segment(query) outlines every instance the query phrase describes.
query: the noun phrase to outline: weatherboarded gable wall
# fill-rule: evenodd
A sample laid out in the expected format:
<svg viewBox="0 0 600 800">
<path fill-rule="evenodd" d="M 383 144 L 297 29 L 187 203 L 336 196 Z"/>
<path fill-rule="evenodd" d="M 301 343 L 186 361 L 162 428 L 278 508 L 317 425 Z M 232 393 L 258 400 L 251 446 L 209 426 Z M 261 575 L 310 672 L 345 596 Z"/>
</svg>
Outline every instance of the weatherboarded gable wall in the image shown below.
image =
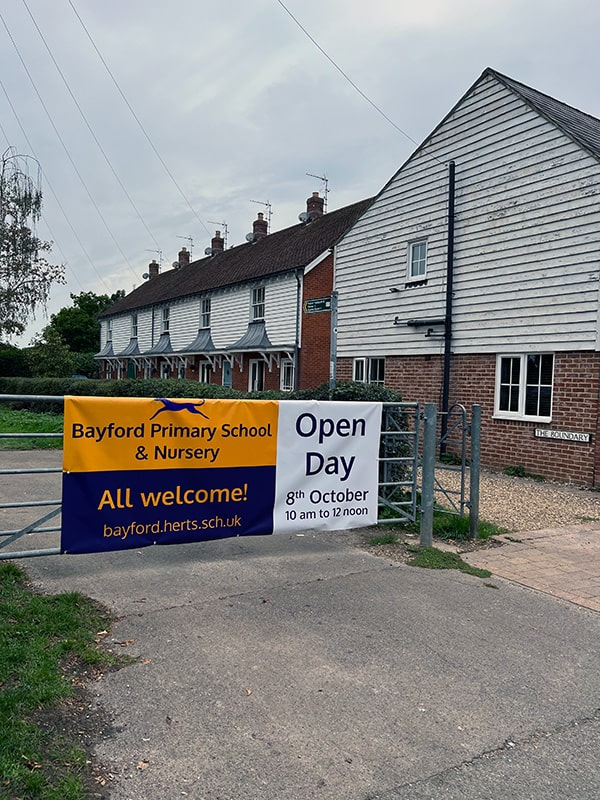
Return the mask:
<svg viewBox="0 0 600 800">
<path fill-rule="evenodd" d="M 483 77 L 401 169 L 337 246 L 335 274 L 339 297 L 337 378 L 351 379 L 354 357 L 385 357 L 385 383 L 400 390 L 406 399 L 442 403 L 444 325 L 407 326 L 409 319 L 443 320 L 445 314 L 448 208 L 448 163 L 454 160 L 456 172 L 452 354 L 450 380 L 450 402 L 482 404 L 482 461 L 489 466 L 523 465 L 527 471 L 592 485 L 600 482 L 600 458 L 597 443 L 599 373 L 598 332 L 600 257 L 600 166 L 597 159 L 490 73 Z M 495 413 L 496 369 L 497 355 L 555 353 L 551 422 L 500 419 Z M 407 280 L 409 245 L 418 239 L 427 241 L 427 269 L 422 281 Z M 588 443 L 536 438 L 535 432 L 541 428 L 592 434 Z"/>
<path fill-rule="evenodd" d="M 338 245 L 336 260 L 336 286 L 340 295 L 338 322 L 338 357 L 378 354 L 413 355 L 443 353 L 443 343 L 405 325 L 409 319 L 444 317 L 447 241 L 448 161 L 456 161 L 455 265 L 453 319 L 453 352 L 460 353 L 538 351 L 542 342 L 548 351 L 596 348 L 600 263 L 600 173 L 598 161 L 490 76 L 472 92 L 386 187 L 376 201 Z M 406 285 L 408 243 L 427 238 L 427 285 Z"/>
</svg>

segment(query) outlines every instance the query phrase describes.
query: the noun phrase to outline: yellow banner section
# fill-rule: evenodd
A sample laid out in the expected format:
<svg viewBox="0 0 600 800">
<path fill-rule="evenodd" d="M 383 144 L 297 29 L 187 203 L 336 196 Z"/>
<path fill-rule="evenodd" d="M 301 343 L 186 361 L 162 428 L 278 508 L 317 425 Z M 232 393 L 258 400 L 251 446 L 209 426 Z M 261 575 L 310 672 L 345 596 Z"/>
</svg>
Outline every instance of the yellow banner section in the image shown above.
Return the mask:
<svg viewBox="0 0 600 800">
<path fill-rule="evenodd" d="M 164 398 L 110 398 L 65 396 L 64 443 L 63 469 L 68 472 L 112 471 L 133 469 L 144 470 L 220 467 L 275 466 L 277 447 L 278 401 Z"/>
</svg>

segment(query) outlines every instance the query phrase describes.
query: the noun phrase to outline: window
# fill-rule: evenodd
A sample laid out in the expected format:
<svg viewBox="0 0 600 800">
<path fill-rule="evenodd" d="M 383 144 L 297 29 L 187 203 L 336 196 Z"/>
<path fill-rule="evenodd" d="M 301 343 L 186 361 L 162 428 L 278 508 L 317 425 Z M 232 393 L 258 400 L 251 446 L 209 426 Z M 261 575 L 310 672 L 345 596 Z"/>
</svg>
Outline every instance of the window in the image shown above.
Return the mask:
<svg viewBox="0 0 600 800">
<path fill-rule="evenodd" d="M 211 381 L 211 374 L 212 372 L 210 363 L 207 361 L 201 361 L 199 364 L 199 383 L 209 384 Z"/>
<path fill-rule="evenodd" d="M 168 379 L 170 376 L 170 368 L 168 362 L 164 361 L 161 362 L 160 371 L 160 377 L 163 379 Z"/>
<path fill-rule="evenodd" d="M 294 362 L 291 360 L 284 360 L 281 362 L 280 373 L 280 387 L 281 391 L 292 391 L 294 388 Z"/>
<path fill-rule="evenodd" d="M 550 420 L 552 411 L 553 372 L 554 354 L 524 354 L 513 356 L 498 356 L 496 371 L 496 394 L 495 415 L 502 417 L 525 419 Z"/>
<path fill-rule="evenodd" d="M 251 319 L 252 321 L 264 319 L 265 307 L 265 286 L 260 286 L 252 289 L 251 304 Z"/>
<path fill-rule="evenodd" d="M 110 318 L 107 320 L 106 341 L 107 343 L 112 342 L 113 334 L 113 320 L 114 319 Z"/>
<path fill-rule="evenodd" d="M 168 306 L 162 309 L 161 326 L 161 333 L 165 333 L 169 332 L 170 322 L 170 310 Z"/>
<path fill-rule="evenodd" d="M 249 385 L 248 390 L 251 392 L 263 391 L 264 387 L 264 372 L 265 362 L 261 360 L 251 360 L 249 363 Z"/>
<path fill-rule="evenodd" d="M 231 363 L 227 361 L 223 361 L 222 372 L 222 385 L 231 389 L 232 385 L 232 370 Z"/>
<path fill-rule="evenodd" d="M 385 358 L 381 357 L 375 358 L 360 358 L 354 359 L 353 368 L 353 381 L 360 382 L 384 385 L 385 369 Z"/>
<path fill-rule="evenodd" d="M 131 337 L 137 339 L 138 335 L 138 317 L 137 313 L 133 313 L 131 319 Z"/>
<path fill-rule="evenodd" d="M 186 378 L 186 367 L 185 363 L 179 363 L 177 369 L 177 374 L 178 378 L 182 380 Z"/>
<path fill-rule="evenodd" d="M 201 299 L 200 314 L 200 328 L 210 328 L 211 322 L 211 297 Z"/>
<path fill-rule="evenodd" d="M 427 258 L 427 240 L 421 240 L 409 243 L 408 258 L 408 280 L 419 280 L 424 278 L 426 274 Z"/>
</svg>

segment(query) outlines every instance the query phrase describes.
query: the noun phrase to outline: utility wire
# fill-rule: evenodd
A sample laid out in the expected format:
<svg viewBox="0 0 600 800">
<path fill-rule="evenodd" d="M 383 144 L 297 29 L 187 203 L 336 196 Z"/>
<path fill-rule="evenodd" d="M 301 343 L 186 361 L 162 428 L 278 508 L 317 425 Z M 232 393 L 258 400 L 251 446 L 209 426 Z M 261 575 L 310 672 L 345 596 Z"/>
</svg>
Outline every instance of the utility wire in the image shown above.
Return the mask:
<svg viewBox="0 0 600 800">
<path fill-rule="evenodd" d="M 278 3 L 300 29 L 319 51 L 367 103 L 394 128 L 402 135 L 408 139 L 418 147 L 421 144 L 418 142 L 399 126 L 373 101 L 360 88 L 322 47 L 287 7 L 281 0 L 277 0 Z M 438 163 L 443 164 L 438 158 L 431 154 L 427 154 Z"/>
<path fill-rule="evenodd" d="M 116 180 L 136 214 L 147 232 L 158 249 L 160 249 L 160 245 L 148 226 L 113 166 L 91 126 L 79 103 L 72 91 L 46 40 L 35 19 L 27 3 L 27 0 L 22 1 L 46 49 L 64 84 L 97 146 Z"/>
<path fill-rule="evenodd" d="M 84 179 L 76 165 L 38 89 L 11 33 L 2 14 L 0 12 L 0 19 L 8 35 L 20 61 L 45 112 L 56 135 L 64 150 L 67 157 L 79 179 L 89 198 L 115 245 L 126 263 L 129 267 L 132 273 L 137 279 L 137 275 L 119 244 L 112 231 L 90 191 Z"/>
<path fill-rule="evenodd" d="M 90 255 L 83 244 L 71 222 L 52 185 L 42 167 L 42 173 L 52 195 L 57 205 L 61 211 L 74 236 L 97 276 L 110 295 L 110 290 L 104 279 L 97 269 Z M 0 78 L 0 87 L 3 91 L 9 105 L 31 153 L 38 162 L 41 163 L 37 157 L 33 146 L 22 124 L 18 114 L 3 83 Z M 68 265 L 68 261 L 65 257 L 61 248 L 57 245 L 65 263 Z M 74 272 L 69 266 L 77 281 L 79 284 L 79 280 Z M 51 231 L 54 240 L 56 240 Z"/>
<path fill-rule="evenodd" d="M 156 156 L 179 193 L 194 216 L 210 237 L 212 235 L 204 222 L 198 215 L 162 157 L 160 153 L 125 95 L 118 82 L 98 48 L 88 29 L 73 4 L 72 0 L 68 0 L 69 4 L 103 65 L 120 95 Z"/>
</svg>

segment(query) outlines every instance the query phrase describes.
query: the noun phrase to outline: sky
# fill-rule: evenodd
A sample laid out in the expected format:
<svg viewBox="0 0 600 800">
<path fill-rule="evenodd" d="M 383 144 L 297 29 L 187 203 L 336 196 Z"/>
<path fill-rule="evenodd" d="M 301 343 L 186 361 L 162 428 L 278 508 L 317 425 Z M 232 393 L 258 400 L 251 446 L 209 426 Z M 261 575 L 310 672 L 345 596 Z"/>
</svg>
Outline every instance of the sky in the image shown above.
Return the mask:
<svg viewBox="0 0 600 800">
<path fill-rule="evenodd" d="M 12 147 L 41 165 L 44 207 L 37 235 L 54 243 L 50 261 L 65 264 L 67 285 L 54 287 L 48 306 L 13 343 L 24 346 L 48 323 L 49 315 L 72 303 L 69 293 L 130 291 L 142 282 L 151 259 L 161 260 L 161 270 L 170 269 L 182 246 L 192 248 L 193 259 L 202 257 L 216 229 L 228 232 L 227 246 L 242 244 L 258 212 L 271 213 L 271 231 L 294 225 L 312 193 L 327 190 L 330 211 L 376 194 L 488 66 L 599 118 L 600 49 L 597 45 L 600 5 L 596 0 L 341 0 L 145 0 L 7 0 L 0 9 L 0 153 Z"/>
</svg>

